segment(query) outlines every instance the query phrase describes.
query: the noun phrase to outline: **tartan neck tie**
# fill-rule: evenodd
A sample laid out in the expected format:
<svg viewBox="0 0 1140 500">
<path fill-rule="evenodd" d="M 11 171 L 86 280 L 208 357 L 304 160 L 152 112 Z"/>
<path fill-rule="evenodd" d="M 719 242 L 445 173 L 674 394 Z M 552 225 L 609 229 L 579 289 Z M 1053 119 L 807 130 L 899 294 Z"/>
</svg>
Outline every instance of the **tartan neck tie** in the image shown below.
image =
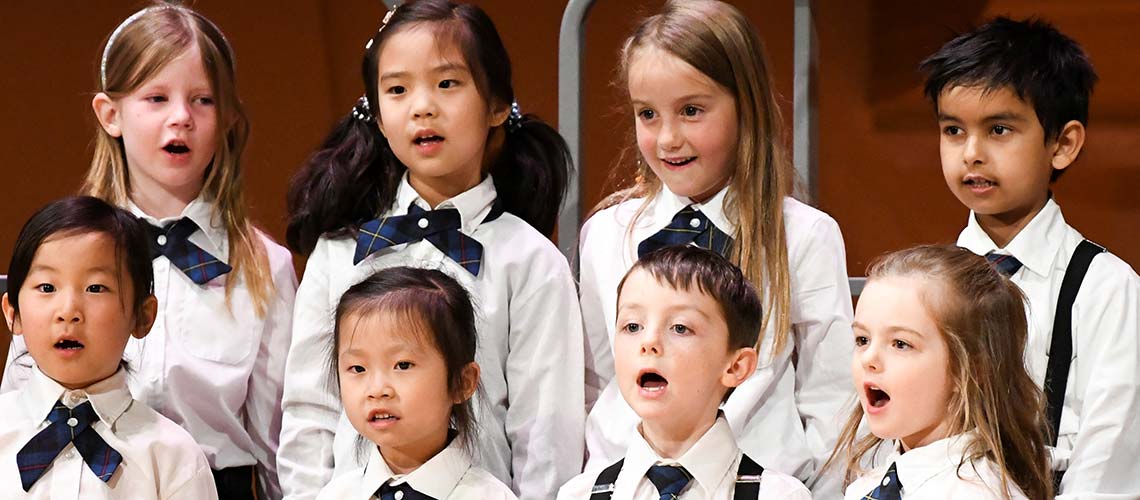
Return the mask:
<svg viewBox="0 0 1140 500">
<path fill-rule="evenodd" d="M 672 500 L 676 499 L 689 483 L 692 478 L 691 474 L 683 467 L 679 466 L 665 466 L 655 465 L 650 467 L 646 475 L 657 489 L 660 496 L 660 500 Z"/>
<path fill-rule="evenodd" d="M 198 285 L 202 285 L 217 277 L 232 271 L 232 267 L 228 265 L 189 241 L 189 237 L 201 228 L 189 218 L 185 217 L 160 227 L 147 223 L 151 238 L 152 259 L 164 255 L 189 278 Z"/>
<path fill-rule="evenodd" d="M 872 491 L 864 497 L 864 500 L 901 500 L 901 491 L 902 485 L 898 477 L 895 463 L 892 463 L 878 486 Z"/>
<path fill-rule="evenodd" d="M 101 480 L 106 482 L 110 480 L 122 459 L 121 455 L 107 444 L 105 440 L 90 426 L 99 419 L 89 400 L 71 410 L 57 400 L 47 419 L 50 423 L 48 427 L 36 434 L 17 454 L 17 461 L 23 489 L 28 492 L 68 443 L 73 443 L 89 468 Z"/>
<path fill-rule="evenodd" d="M 1012 277 L 1023 265 L 1018 259 L 1011 255 L 1005 254 L 998 254 L 994 252 L 988 252 L 985 257 L 999 272 L 1007 277 Z"/>
<path fill-rule="evenodd" d="M 407 215 L 383 217 L 369 221 L 362 225 L 358 234 L 353 263 L 358 264 L 370 255 L 384 248 L 392 246 L 426 240 L 473 275 L 477 276 L 480 270 L 483 247 L 479 242 L 459 230 L 462 224 L 459 211 L 454 208 L 449 208 L 426 211 L 413 202 L 409 207 Z M 504 212 L 497 199 L 483 223 L 496 219 Z"/>
<path fill-rule="evenodd" d="M 410 484 L 406 482 L 398 485 L 393 485 L 386 482 L 377 491 L 375 496 L 381 500 L 436 500 L 434 498 L 419 492 L 412 488 Z"/>
<path fill-rule="evenodd" d="M 722 256 L 727 257 L 733 242 L 732 238 L 714 226 L 706 216 L 693 206 L 689 205 L 677 213 L 665 228 L 641 242 L 638 247 L 638 258 L 653 251 L 668 246 L 687 245 L 691 244 L 716 252 Z"/>
</svg>

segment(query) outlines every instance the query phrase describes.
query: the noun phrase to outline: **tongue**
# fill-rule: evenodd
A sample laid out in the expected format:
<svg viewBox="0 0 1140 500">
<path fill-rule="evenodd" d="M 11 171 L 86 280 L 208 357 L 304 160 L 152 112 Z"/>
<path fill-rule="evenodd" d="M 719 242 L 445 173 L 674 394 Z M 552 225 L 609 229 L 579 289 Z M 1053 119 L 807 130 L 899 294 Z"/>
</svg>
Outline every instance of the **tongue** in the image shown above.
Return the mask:
<svg viewBox="0 0 1140 500">
<path fill-rule="evenodd" d="M 880 407 L 885 406 L 889 402 L 890 398 L 886 393 L 879 391 L 875 391 L 874 394 L 875 398 L 871 405 L 874 407 Z"/>
<path fill-rule="evenodd" d="M 661 388 L 667 385 L 667 381 L 659 375 L 655 374 L 647 374 L 643 376 L 641 386 L 645 388 L 652 389 Z"/>
</svg>

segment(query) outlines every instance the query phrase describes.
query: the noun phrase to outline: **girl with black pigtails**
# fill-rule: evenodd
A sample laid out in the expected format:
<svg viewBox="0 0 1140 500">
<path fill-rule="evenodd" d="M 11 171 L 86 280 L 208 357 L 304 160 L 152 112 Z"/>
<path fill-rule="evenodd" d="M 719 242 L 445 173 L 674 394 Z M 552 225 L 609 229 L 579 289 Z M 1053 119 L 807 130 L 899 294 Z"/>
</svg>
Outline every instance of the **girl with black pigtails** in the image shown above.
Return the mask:
<svg viewBox="0 0 1140 500">
<path fill-rule="evenodd" d="M 411 1 L 391 11 L 367 45 L 362 68 L 366 94 L 338 124 L 292 180 L 288 196 L 290 248 L 308 257 L 295 311 L 292 343 L 287 362 L 279 465 L 281 482 L 287 498 L 311 498 L 336 472 L 363 465 L 354 449 L 357 434 L 344 418 L 340 403 L 330 391 L 323 360 L 333 343 L 333 312 L 343 291 L 381 269 L 404 265 L 438 269 L 457 279 L 472 294 L 478 313 L 478 352 L 485 393 L 475 399 L 476 421 L 481 423 L 475 443 L 475 462 L 508 484 L 523 499 L 552 498 L 560 485 L 580 471 L 583 450 L 584 400 L 582 323 L 574 282 L 566 260 L 545 236 L 553 231 L 571 163 L 565 142 L 550 125 L 517 110 L 508 56 L 493 23 L 480 8 L 441 0 Z M 385 425 L 399 426 L 399 415 L 388 416 Z"/>
</svg>

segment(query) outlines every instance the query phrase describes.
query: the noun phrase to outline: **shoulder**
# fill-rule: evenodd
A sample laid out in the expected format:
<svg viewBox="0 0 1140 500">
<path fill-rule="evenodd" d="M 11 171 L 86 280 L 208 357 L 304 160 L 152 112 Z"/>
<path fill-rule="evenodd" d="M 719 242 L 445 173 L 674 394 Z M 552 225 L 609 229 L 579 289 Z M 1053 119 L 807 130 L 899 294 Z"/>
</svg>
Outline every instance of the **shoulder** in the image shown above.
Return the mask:
<svg viewBox="0 0 1140 500">
<path fill-rule="evenodd" d="M 568 262 L 565 257 L 552 241 L 521 219 L 510 213 L 503 213 L 499 218 L 489 224 L 492 230 L 487 232 L 484 237 L 478 238 L 487 252 L 494 254 L 497 261 L 508 265 L 517 264 L 528 266 L 542 266 L 538 269 L 548 269 L 552 266 L 565 268 L 569 272 Z M 532 270 L 524 268 L 527 272 Z"/>
<path fill-rule="evenodd" d="M 157 457 L 177 459 L 180 463 L 189 464 L 200 462 L 205 463 L 205 458 L 199 446 L 188 431 L 159 413 L 137 400 L 133 400 L 129 408 L 116 423 L 116 428 L 123 427 L 128 429 L 129 439 L 140 440 L 137 444 L 152 449 Z"/>
<path fill-rule="evenodd" d="M 838 223 L 829 214 L 789 196 L 785 198 L 783 205 L 785 227 L 790 243 L 796 240 L 800 240 L 824 237 L 840 236 Z"/>
<path fill-rule="evenodd" d="M 960 467 L 949 469 L 942 474 L 948 498 L 1002 498 L 1002 491 L 1006 489 L 1010 498 L 1014 500 L 1027 498 L 1018 486 L 1011 481 L 1007 487 L 1003 487 L 1000 472 L 995 464 L 987 459 L 967 461 Z"/>
<path fill-rule="evenodd" d="M 606 255 L 612 254 L 615 250 L 625 239 L 630 228 L 642 207 L 646 205 L 647 200 L 640 198 L 632 198 L 598 211 L 591 215 L 582 225 L 579 232 L 579 247 L 583 256 L 590 253 L 599 251 Z M 643 217 L 648 213 L 648 206 L 642 213 Z"/>
<path fill-rule="evenodd" d="M 352 497 L 356 491 L 361 485 L 363 477 L 363 468 L 357 468 L 335 477 L 322 488 L 321 488 L 315 500 L 337 500 L 348 497 Z"/>
<path fill-rule="evenodd" d="M 516 500 L 517 498 L 510 488 L 488 472 L 476 466 L 472 466 L 464 475 L 449 498 L 461 499 L 476 498 L 483 500 Z"/>
<path fill-rule="evenodd" d="M 276 242 L 273 238 L 263 231 L 257 228 L 256 233 L 265 252 L 269 267 L 270 272 L 274 279 L 275 284 L 281 286 L 285 278 L 295 283 L 295 274 L 293 263 L 292 253 L 285 247 Z"/>
<path fill-rule="evenodd" d="M 563 485 L 558 491 L 557 500 L 584 500 L 590 497 L 590 492 L 598 477 L 598 471 L 579 474 Z"/>
<path fill-rule="evenodd" d="M 1093 258 L 1082 286 L 1088 285 L 1106 292 L 1140 288 L 1140 278 L 1132 267 L 1109 250 L 1099 254 Z"/>
<path fill-rule="evenodd" d="M 810 492 L 802 482 L 792 476 L 771 470 L 765 469 L 761 476 L 758 498 L 776 498 L 799 499 L 809 500 L 812 498 Z"/>
</svg>

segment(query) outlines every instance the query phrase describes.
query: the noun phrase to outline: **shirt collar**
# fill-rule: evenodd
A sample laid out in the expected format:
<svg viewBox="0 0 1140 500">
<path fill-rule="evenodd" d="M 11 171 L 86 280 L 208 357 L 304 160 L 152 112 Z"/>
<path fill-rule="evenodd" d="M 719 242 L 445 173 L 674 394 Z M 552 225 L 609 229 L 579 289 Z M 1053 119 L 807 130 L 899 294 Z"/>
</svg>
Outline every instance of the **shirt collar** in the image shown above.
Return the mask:
<svg viewBox="0 0 1140 500">
<path fill-rule="evenodd" d="M 966 433 L 945 438 L 915 449 L 903 453 L 900 441 L 896 441 L 894 462 L 896 466 L 896 471 L 903 488 L 912 491 L 918 488 L 932 478 L 948 470 L 957 468 L 962 462 L 967 447 L 972 440 L 973 433 Z"/>
<path fill-rule="evenodd" d="M 414 490 L 434 498 L 441 499 L 447 498 L 470 468 L 472 464 L 459 439 L 453 439 L 447 447 L 409 474 L 398 476 L 393 473 L 383 458 L 377 446 L 370 446 L 371 450 L 369 460 L 365 470 L 363 482 L 366 494 L 371 495 L 383 485 L 391 479 L 393 484 L 409 483 Z"/>
<path fill-rule="evenodd" d="M 148 215 L 132 201 L 128 201 L 128 209 L 133 214 L 149 224 L 160 227 L 183 218 L 189 218 L 200 228 L 211 248 L 202 248 L 223 262 L 228 262 L 228 234 L 220 216 L 216 211 L 213 203 L 206 200 L 203 195 L 199 195 L 187 205 L 179 216 L 159 219 Z"/>
<path fill-rule="evenodd" d="M 977 221 L 976 213 L 971 212 L 967 226 L 959 236 L 958 245 L 964 247 L 977 254 L 984 255 L 992 251 L 1013 256 L 1032 272 L 1042 276 L 1047 276 L 1052 268 L 1057 255 L 1061 247 L 1063 233 L 1066 223 L 1056 202 L 1050 197 L 1044 206 L 1016 236 L 1003 248 L 999 248 L 985 232 Z"/>
<path fill-rule="evenodd" d="M 390 212 L 397 215 L 406 215 L 409 206 L 413 203 L 426 210 L 449 208 L 454 208 L 459 211 L 461 222 L 461 231 L 466 234 L 471 234 L 474 230 L 488 215 L 497 196 L 492 177 L 488 175 L 477 185 L 452 198 L 445 200 L 435 207 L 431 207 L 429 203 L 421 197 L 410 184 L 408 180 L 408 173 L 405 172 L 397 189 L 395 205 Z"/>
<path fill-rule="evenodd" d="M 731 236 L 735 234 L 736 225 L 730 221 L 726 213 L 725 206 L 729 187 L 725 186 L 711 198 L 702 203 L 696 203 L 687 197 L 680 196 L 672 192 L 662 183 L 661 189 L 657 194 L 657 199 L 651 215 L 654 228 L 662 229 L 668 225 L 676 214 L 687 206 L 692 205 L 708 218 L 713 225 L 726 234 Z"/>
<path fill-rule="evenodd" d="M 64 402 L 71 407 L 80 404 L 85 400 L 90 401 L 94 410 L 101 420 L 113 429 L 116 421 L 129 407 L 133 400 L 126 383 L 126 375 L 124 370 L 120 368 L 111 376 L 82 389 L 68 390 L 57 382 L 41 372 L 38 367 L 33 367 L 33 372 L 26 388 L 20 395 L 21 407 L 25 409 L 28 419 L 38 423 L 46 419 L 57 401 L 70 400 Z"/>
<path fill-rule="evenodd" d="M 704 490 L 704 497 L 711 497 L 717 487 L 734 463 L 739 452 L 733 432 L 723 414 L 719 414 L 711 428 L 678 459 L 669 459 L 660 457 L 647 442 L 639 429 L 627 452 L 616 486 L 628 491 L 634 491 L 638 484 L 645 476 L 652 465 L 681 465 L 689 472 L 696 484 L 690 488 L 698 487 Z"/>
</svg>

